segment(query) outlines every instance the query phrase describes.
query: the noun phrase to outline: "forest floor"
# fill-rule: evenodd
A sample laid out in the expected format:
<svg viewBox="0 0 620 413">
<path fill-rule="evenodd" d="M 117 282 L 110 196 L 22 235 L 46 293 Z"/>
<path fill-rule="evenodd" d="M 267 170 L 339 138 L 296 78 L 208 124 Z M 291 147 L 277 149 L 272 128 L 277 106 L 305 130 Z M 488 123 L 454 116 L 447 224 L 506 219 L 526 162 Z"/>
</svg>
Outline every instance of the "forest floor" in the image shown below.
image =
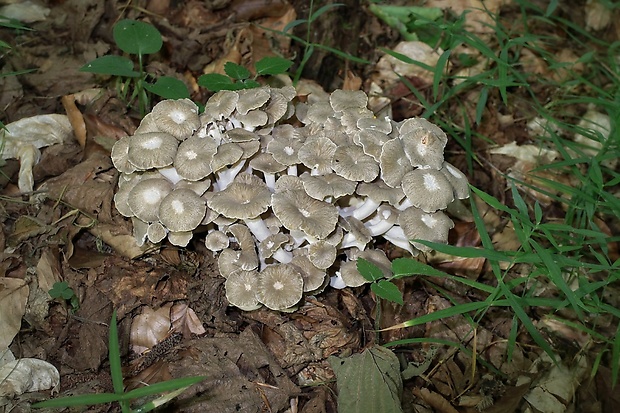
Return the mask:
<svg viewBox="0 0 620 413">
<path fill-rule="evenodd" d="M 620 310 L 618 298 L 620 223 L 618 158 L 620 151 L 620 24 L 618 3 L 604 1 L 580 2 L 428 0 L 423 7 L 440 10 L 439 16 L 416 26 L 410 14 L 392 27 L 371 12 L 370 3 L 347 0 L 315 17 L 310 28 L 300 23 L 290 33 L 315 45 L 311 51 L 299 41 L 273 33 L 297 19 L 308 19 L 310 2 L 278 0 L 147 1 L 49 0 L 38 18 L 35 6 L 26 2 L 25 30 L 0 26 L 0 41 L 7 43 L 0 61 L 0 121 L 6 124 L 35 115 L 59 113 L 86 127 L 74 140 L 45 148 L 33 169 L 35 192 L 23 195 L 18 188 L 19 161 L 8 158 L 1 169 L 0 214 L 0 356 L 7 346 L 16 359 L 35 358 L 49 362 L 60 372 L 60 395 L 114 392 L 108 362 L 109 323 L 116 310 L 126 388 L 197 374 L 207 378 L 175 398 L 162 411 L 207 412 L 337 412 L 338 392 L 347 385 L 341 376 L 338 389 L 330 355 L 346 358 L 383 345 L 392 350 L 406 375 L 400 396 L 404 412 L 620 412 L 620 398 L 616 381 L 620 364 Z M 288 73 L 299 74 L 298 95 L 340 89 L 372 91 L 382 98 L 373 110 L 389 110 L 395 122 L 420 115 L 443 127 L 449 138 L 444 158 L 465 173 L 476 192 L 449 212 L 455 224 L 448 243 L 455 247 L 418 255 L 417 259 L 441 272 L 395 279 L 406 305 L 377 298 L 368 284 L 357 288 L 332 289 L 306 299 L 300 309 L 287 314 L 264 309 L 246 312 L 228 305 L 216 258 L 204 245 L 204 234 L 196 234 L 188 246 L 135 244 L 131 221 L 115 211 L 114 198 L 119 174 L 110 161 L 110 147 L 121 137 L 133 134 L 141 119 L 137 104 L 122 99 L 116 77 L 97 76 L 78 69 L 99 56 L 121 54 L 112 37 L 113 25 L 122 18 L 149 21 L 163 34 L 163 50 L 145 58 L 147 72 L 179 78 L 188 86 L 192 101 L 205 103 L 212 93 L 196 84 L 202 73 L 219 72 L 230 61 L 250 68 L 263 57 L 276 55 L 295 61 Z M 433 45 L 409 57 L 427 61 L 428 69 L 383 56 L 416 30 L 419 38 Z M 4 412 L 30 412 L 30 404 L 50 397 L 49 390 L 12 395 L 3 401 Z M 393 260 L 409 254 L 378 238 L 373 245 Z M 63 280 L 75 294 L 74 301 L 50 297 L 49 292 Z M 119 411 L 117 404 L 95 406 L 86 411 Z M 315 12 L 327 3 L 316 1 Z M 360 59 L 343 59 L 344 52 Z"/>
</svg>

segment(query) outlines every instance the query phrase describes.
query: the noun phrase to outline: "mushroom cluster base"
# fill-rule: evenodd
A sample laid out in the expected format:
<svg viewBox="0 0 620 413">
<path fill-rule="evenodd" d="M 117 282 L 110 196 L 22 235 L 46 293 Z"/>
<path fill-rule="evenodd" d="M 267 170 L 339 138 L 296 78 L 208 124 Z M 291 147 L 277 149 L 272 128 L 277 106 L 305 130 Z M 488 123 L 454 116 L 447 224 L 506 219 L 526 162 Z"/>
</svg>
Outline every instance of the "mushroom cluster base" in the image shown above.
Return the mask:
<svg viewBox="0 0 620 413">
<path fill-rule="evenodd" d="M 424 240 L 446 243 L 453 222 L 443 211 L 454 200 L 468 197 L 468 183 L 464 174 L 443 159 L 447 136 L 439 127 L 419 117 L 397 122 L 387 118 L 378 118 L 367 108 L 368 96 L 362 91 L 333 91 L 328 100 L 298 99 L 294 87 L 275 88 L 261 87 L 242 91 L 220 91 L 207 100 L 203 114 L 189 99 L 161 101 L 142 121 L 134 135 L 119 139 L 112 151 L 113 164 L 121 172 L 115 204 L 119 212 L 132 220 L 137 243 L 167 241 L 178 246 L 185 247 L 196 232 L 205 233 L 205 246 L 216 255 L 230 304 L 248 311 L 264 306 L 274 310 L 293 311 L 305 295 L 318 293 L 328 285 L 337 288 L 360 286 L 367 281 L 357 272 L 355 261 L 361 256 L 389 273 L 390 262 L 382 251 L 374 248 L 377 240 L 387 241 L 413 254 L 428 247 L 409 240 Z"/>
</svg>

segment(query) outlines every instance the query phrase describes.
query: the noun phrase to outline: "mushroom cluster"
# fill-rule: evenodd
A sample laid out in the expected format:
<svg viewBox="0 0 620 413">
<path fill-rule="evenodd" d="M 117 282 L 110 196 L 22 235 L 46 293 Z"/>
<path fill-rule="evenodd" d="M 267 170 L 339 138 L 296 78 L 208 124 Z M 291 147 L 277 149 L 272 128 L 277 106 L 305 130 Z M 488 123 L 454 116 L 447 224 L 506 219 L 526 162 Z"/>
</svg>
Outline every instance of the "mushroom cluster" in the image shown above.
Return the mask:
<svg viewBox="0 0 620 413">
<path fill-rule="evenodd" d="M 428 247 L 409 240 L 418 239 L 445 243 L 454 222 L 442 211 L 455 199 L 468 197 L 468 183 L 464 174 L 443 159 L 447 136 L 441 129 L 421 117 L 399 122 L 378 118 L 367 108 L 368 96 L 362 91 L 335 90 L 327 100 L 297 102 L 294 87 L 256 89 L 218 92 L 209 99 L 201 115 L 195 103 L 187 99 L 162 101 L 144 118 L 134 135 L 120 139 L 112 149 L 112 161 L 121 174 L 114 203 L 121 214 L 132 219 L 138 243 L 157 243 L 167 238 L 173 245 L 186 246 L 196 231 L 206 233 L 205 246 L 216 254 L 230 304 L 249 311 L 264 306 L 281 311 L 294 309 L 304 295 L 317 293 L 330 284 L 336 288 L 362 285 L 366 280 L 356 271 L 355 260 L 361 256 L 389 272 L 390 262 L 382 251 L 373 248 L 377 239 L 381 238 L 414 254 Z"/>
</svg>

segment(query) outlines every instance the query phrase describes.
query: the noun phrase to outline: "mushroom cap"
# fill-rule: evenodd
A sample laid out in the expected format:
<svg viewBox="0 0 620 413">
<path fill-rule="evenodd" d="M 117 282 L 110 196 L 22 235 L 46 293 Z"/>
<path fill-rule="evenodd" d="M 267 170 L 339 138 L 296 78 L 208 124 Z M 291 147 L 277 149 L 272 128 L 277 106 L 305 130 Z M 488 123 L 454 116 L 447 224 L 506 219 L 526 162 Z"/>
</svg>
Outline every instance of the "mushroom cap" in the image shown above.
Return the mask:
<svg viewBox="0 0 620 413">
<path fill-rule="evenodd" d="M 198 112 L 198 108 L 196 104 L 189 99 L 184 99 L 174 100 L 170 99 L 161 101 L 153 107 L 152 114 L 154 122 L 159 130 L 167 133 L 173 136 L 179 140 L 183 140 L 191 136 L 194 132 L 200 128 L 201 124 Z"/>
<path fill-rule="evenodd" d="M 249 164 L 252 169 L 260 171 L 267 174 L 274 174 L 282 171 L 286 169 L 286 165 L 282 164 L 275 160 L 272 154 L 264 152 L 259 154 L 255 157 L 251 159 Z"/>
<path fill-rule="evenodd" d="M 236 115 L 236 119 L 243 125 L 243 127 L 249 130 L 253 130 L 260 126 L 266 125 L 269 119 L 267 113 L 262 110 L 255 109 L 250 111 L 244 115 L 240 114 Z"/>
<path fill-rule="evenodd" d="M 428 213 L 416 207 L 409 207 L 400 213 L 399 218 L 399 224 L 408 240 L 417 239 L 440 243 L 447 243 L 448 239 L 449 230 L 455 226 L 453 222 L 444 212 L 440 211 L 432 213 Z M 431 251 L 432 249 L 422 244 L 415 242 L 411 242 L 414 246 L 422 251 Z"/>
<path fill-rule="evenodd" d="M 241 253 L 238 260 L 242 269 L 245 270 L 253 270 L 257 268 L 259 263 L 254 238 L 248 227 L 242 224 L 233 224 L 227 229 L 235 238 L 241 250 Z"/>
<path fill-rule="evenodd" d="M 288 166 L 300 163 L 298 152 L 303 144 L 305 139 L 299 131 L 291 125 L 287 124 L 275 126 L 272 132 L 273 138 L 266 146 L 266 152 L 271 153 L 278 162 Z"/>
<path fill-rule="evenodd" d="M 269 236 L 262 241 L 260 243 L 258 247 L 259 253 L 263 258 L 268 258 L 272 257 L 275 252 L 286 244 L 290 244 L 292 240 L 290 235 L 285 234 L 281 233 L 277 233 Z"/>
<path fill-rule="evenodd" d="M 157 126 L 154 119 L 152 112 L 145 114 L 139 125 L 134 132 L 134 135 L 149 132 L 161 132 Z"/>
<path fill-rule="evenodd" d="M 376 161 L 380 161 L 381 152 L 384 144 L 388 141 L 392 139 L 389 135 L 381 131 L 373 130 L 360 130 L 354 136 L 354 141 L 357 145 L 361 145 L 365 154 L 372 156 Z"/>
<path fill-rule="evenodd" d="M 336 148 L 332 161 L 332 168 L 335 173 L 351 181 L 360 181 L 369 182 L 374 180 L 379 174 L 379 164 L 370 156 L 365 154 L 362 148 L 356 145 L 345 145 Z"/>
<path fill-rule="evenodd" d="M 258 88 L 246 89 L 238 91 L 239 98 L 236 106 L 237 108 L 237 112 L 241 115 L 246 115 L 250 111 L 261 107 L 269 100 L 270 96 L 269 87 L 260 87 Z"/>
<path fill-rule="evenodd" d="M 337 255 L 337 251 L 335 246 L 325 240 L 319 240 L 308 245 L 308 257 L 311 263 L 316 267 L 324 270 L 332 266 L 335 261 Z"/>
<path fill-rule="evenodd" d="M 338 271 L 342 279 L 347 287 L 358 287 L 370 282 L 357 271 L 356 261 L 347 261 L 345 262 L 341 262 L 339 271 Z"/>
<path fill-rule="evenodd" d="M 323 136 L 317 136 L 319 137 L 308 138 L 300 148 L 298 152 L 299 160 L 307 167 L 311 169 L 321 176 L 332 171 L 332 160 L 337 147 L 338 146 L 328 138 Z"/>
<path fill-rule="evenodd" d="M 148 132 L 134 135 L 130 138 L 127 157 L 128 161 L 138 169 L 143 170 L 154 168 L 161 168 L 172 164 L 176 154 L 178 146 L 178 140 L 173 136 L 164 132 Z"/>
<path fill-rule="evenodd" d="M 177 188 L 168 194 L 160 203 L 158 214 L 160 222 L 171 232 L 187 232 L 191 231 L 200 225 L 206 213 L 206 208 L 205 201 L 191 189 L 185 188 Z"/>
<path fill-rule="evenodd" d="M 261 139 L 259 135 L 251 131 L 241 128 L 232 128 L 234 129 L 227 130 L 224 135 L 226 141 L 238 143 L 240 142 L 244 142 L 257 140 Z"/>
<path fill-rule="evenodd" d="M 183 178 L 190 181 L 198 181 L 208 176 L 212 172 L 210 164 L 211 160 L 217 151 L 217 145 L 215 141 L 209 137 L 203 138 L 199 138 L 194 136 L 187 139 L 180 144 L 177 151 L 173 164 L 178 174 Z"/>
<path fill-rule="evenodd" d="M 419 208 L 427 212 L 433 212 L 441 209 L 445 209 L 454 199 L 453 189 L 451 184 L 443 173 L 435 169 L 416 169 L 407 173 L 402 179 L 402 188 L 405 194 L 414 206 Z"/>
<path fill-rule="evenodd" d="M 131 217 L 133 229 L 132 232 L 138 246 L 143 246 L 145 241 L 146 241 L 149 224 L 145 222 L 134 216 L 135 217 Z"/>
<path fill-rule="evenodd" d="M 290 264 L 274 264 L 266 267 L 259 275 L 258 283 L 256 291 L 256 296 L 259 301 L 267 307 L 273 310 L 283 310 L 291 307 L 298 303 L 301 299 L 303 294 L 303 278 L 299 270 L 294 266 Z"/>
<path fill-rule="evenodd" d="M 262 307 L 256 296 L 256 292 L 258 284 L 259 275 L 257 271 L 252 271 L 240 270 L 229 275 L 225 282 L 225 286 L 226 296 L 229 302 L 229 304 L 239 308 L 244 311 L 252 311 Z"/>
<path fill-rule="evenodd" d="M 444 149 L 447 142 L 447 135 L 437 127 L 430 129 L 419 127 L 410 131 L 405 134 L 401 134 L 400 138 L 406 155 L 410 161 L 412 166 L 421 168 L 428 167 L 435 169 L 441 169 L 444 159 Z M 406 123 L 415 120 L 410 118 Z M 425 121 L 425 124 L 431 124 L 423 119 L 420 119 Z M 401 125 L 401 130 L 411 128 L 403 128 Z M 439 130 L 440 134 L 436 131 Z"/>
<path fill-rule="evenodd" d="M 190 230 L 185 232 L 172 232 L 168 233 L 168 241 L 173 245 L 181 247 L 186 247 L 189 243 L 193 236 L 193 234 Z"/>
<path fill-rule="evenodd" d="M 304 283 L 303 288 L 305 293 L 311 292 L 320 289 L 324 283 L 327 275 L 325 271 L 314 266 L 306 255 L 298 255 L 294 256 L 290 264 L 296 267 L 297 270 L 301 273 Z"/>
<path fill-rule="evenodd" d="M 227 278 L 232 274 L 242 270 L 239 261 L 238 262 L 241 251 L 236 251 L 230 248 L 226 248 L 219 253 L 218 260 L 218 269 L 222 277 Z"/>
<path fill-rule="evenodd" d="M 147 232 L 147 236 L 150 242 L 155 244 L 161 242 L 166 236 L 168 232 L 162 224 L 158 222 L 152 222 L 148 227 Z"/>
<path fill-rule="evenodd" d="M 209 98 L 205 105 L 205 108 L 203 113 L 204 121 L 218 120 L 224 118 L 228 118 L 232 113 L 235 110 L 239 97 L 238 93 L 234 91 L 223 90 L 217 92 Z"/>
<path fill-rule="evenodd" d="M 217 252 L 229 247 L 229 236 L 222 231 L 215 230 L 208 233 L 205 238 L 205 247 L 213 252 Z"/>
<path fill-rule="evenodd" d="M 130 191 L 128 195 L 127 202 L 130 209 L 136 217 L 143 221 L 148 223 L 158 221 L 158 210 L 161 202 L 172 190 L 172 184 L 168 181 L 164 179 L 145 179 L 137 183 Z"/>
<path fill-rule="evenodd" d="M 244 219 L 257 217 L 268 209 L 271 201 L 271 194 L 265 183 L 259 178 L 253 175 L 242 173 L 235 178 L 233 182 L 222 191 L 215 193 L 207 202 L 209 207 L 220 214 L 229 218 Z"/>
<path fill-rule="evenodd" d="M 296 94 L 294 87 L 290 86 L 282 89 L 270 88 L 270 98 L 264 110 L 268 116 L 268 123 L 273 124 L 282 119 L 287 114 L 290 102 Z M 293 93 L 291 98 L 291 88 Z"/>
<path fill-rule="evenodd" d="M 362 117 L 357 122 L 357 127 L 362 130 L 381 132 L 381 133 L 388 134 L 392 132 L 392 125 L 390 119 L 386 117 L 381 118 L 375 117 Z"/>
<path fill-rule="evenodd" d="M 463 173 L 451 164 L 447 162 L 443 162 L 443 167 L 440 171 L 444 174 L 452 186 L 453 187 L 454 197 L 460 199 L 465 199 L 469 197 L 469 186 L 467 178 Z"/>
<path fill-rule="evenodd" d="M 362 182 L 357 186 L 356 193 L 362 196 L 366 196 L 377 202 L 387 202 L 394 207 L 406 196 L 401 188 L 392 188 L 382 181 L 376 181 L 378 182 L 368 183 Z"/>
<path fill-rule="evenodd" d="M 380 155 L 380 160 L 381 177 L 388 186 L 395 188 L 400 186 L 402 179 L 405 174 L 413 169 L 408 158 L 406 156 L 400 139 L 396 138 L 384 143 Z"/>
<path fill-rule="evenodd" d="M 243 149 L 239 145 L 235 143 L 229 142 L 231 143 L 224 143 L 218 146 L 217 151 L 213 156 L 210 162 L 210 166 L 213 172 L 217 172 L 228 165 L 232 165 L 241 159 L 244 153 Z"/>
<path fill-rule="evenodd" d="M 325 123 L 328 118 L 334 115 L 334 111 L 328 102 L 324 101 L 319 101 L 314 103 L 307 105 L 307 112 L 304 119 L 301 121 L 306 124 L 311 123 L 315 123 L 321 125 Z"/>
<path fill-rule="evenodd" d="M 118 171 L 124 173 L 129 174 L 137 170 L 136 169 L 135 166 L 128 161 L 128 155 L 129 145 L 131 137 L 130 136 L 126 136 L 119 139 L 113 146 L 111 152 L 111 159 L 114 166 Z"/>
<path fill-rule="evenodd" d="M 364 91 L 360 90 L 343 90 L 337 89 L 332 92 L 329 98 L 330 104 L 334 112 L 339 112 L 349 108 L 366 108 L 368 101 L 368 97 Z"/>
<path fill-rule="evenodd" d="M 327 197 L 339 198 L 344 196 L 353 194 L 357 186 L 357 181 L 354 182 L 334 173 L 330 173 L 325 175 L 318 175 L 314 176 L 306 173 L 301 176 L 304 189 L 308 195 L 318 200 L 323 200 Z"/>
<path fill-rule="evenodd" d="M 288 190 L 290 191 L 277 192 L 272 195 L 271 200 L 272 209 L 274 213 L 280 220 L 283 226 L 290 230 L 301 230 L 310 236 L 322 239 L 328 236 L 335 228 L 338 218 L 338 211 L 335 206 L 315 199 L 306 194 L 304 190 Z"/>
</svg>

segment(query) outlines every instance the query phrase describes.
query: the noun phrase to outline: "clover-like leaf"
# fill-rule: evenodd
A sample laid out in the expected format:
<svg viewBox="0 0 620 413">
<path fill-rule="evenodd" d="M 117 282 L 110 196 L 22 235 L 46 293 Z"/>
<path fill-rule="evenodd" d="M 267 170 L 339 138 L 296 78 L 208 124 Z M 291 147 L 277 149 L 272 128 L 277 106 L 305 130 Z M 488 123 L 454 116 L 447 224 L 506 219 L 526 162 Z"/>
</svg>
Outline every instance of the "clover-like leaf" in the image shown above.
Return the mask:
<svg viewBox="0 0 620 413">
<path fill-rule="evenodd" d="M 380 268 L 373 263 L 369 261 L 362 258 L 358 258 L 356 265 L 359 273 L 367 280 L 371 282 L 384 278 L 384 275 Z"/>
<path fill-rule="evenodd" d="M 234 82 L 230 77 L 221 74 L 213 73 L 201 75 L 198 79 L 197 82 L 199 86 L 204 87 L 211 91 L 216 92 L 222 90 L 237 90 L 244 89 L 243 85 Z"/>
</svg>

